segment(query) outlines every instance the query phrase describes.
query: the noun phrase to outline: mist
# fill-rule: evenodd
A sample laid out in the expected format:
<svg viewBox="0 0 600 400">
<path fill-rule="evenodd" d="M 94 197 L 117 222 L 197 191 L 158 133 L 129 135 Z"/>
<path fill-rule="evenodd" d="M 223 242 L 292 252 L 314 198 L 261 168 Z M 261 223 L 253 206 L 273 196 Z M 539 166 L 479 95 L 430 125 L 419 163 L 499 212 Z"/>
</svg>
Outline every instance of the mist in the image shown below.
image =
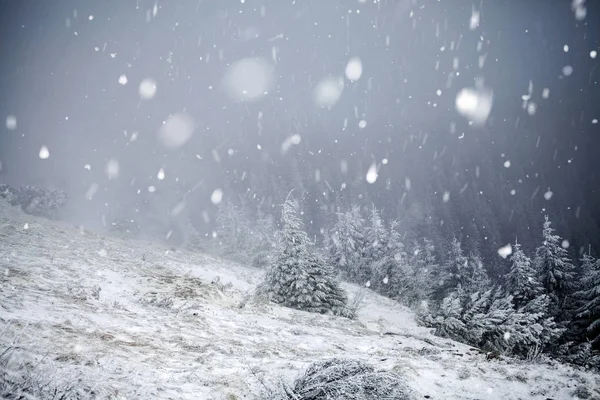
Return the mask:
<svg viewBox="0 0 600 400">
<path fill-rule="evenodd" d="M 2 90 L 0 114 L 7 119 L 0 136 L 0 181 L 16 186 L 33 185 L 63 189 L 69 196 L 67 219 L 90 229 L 104 229 L 118 214 L 132 220 L 149 236 L 165 237 L 170 230 L 182 231 L 174 242 L 184 242 L 188 223 L 209 237 L 214 232 L 218 203 L 230 201 L 275 215 L 291 189 L 301 204 L 309 233 L 321 241 L 334 212 L 354 204 L 381 209 L 386 219 L 398 219 L 406 237 L 432 236 L 446 242 L 456 235 L 467 249 L 480 253 L 492 264 L 501 262 L 496 250 L 518 237 L 528 250 L 537 246 L 544 215 L 549 215 L 568 241 L 573 257 L 591 249 L 600 251 L 598 175 L 599 117 L 598 67 L 599 6 L 588 1 L 584 19 L 569 1 L 468 3 L 429 1 L 241 1 L 35 2 L 3 2 L 1 12 L 0 79 Z"/>
</svg>

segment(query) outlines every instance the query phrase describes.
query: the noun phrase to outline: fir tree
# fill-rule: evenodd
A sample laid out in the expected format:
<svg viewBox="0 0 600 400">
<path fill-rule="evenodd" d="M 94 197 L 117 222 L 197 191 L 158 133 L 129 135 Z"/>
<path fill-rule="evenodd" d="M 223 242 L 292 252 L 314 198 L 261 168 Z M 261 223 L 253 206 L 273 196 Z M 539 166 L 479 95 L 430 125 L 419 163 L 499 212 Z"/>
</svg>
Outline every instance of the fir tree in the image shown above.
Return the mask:
<svg viewBox="0 0 600 400">
<path fill-rule="evenodd" d="M 387 251 L 388 241 L 389 235 L 381 218 L 377 209 L 373 205 L 370 215 L 367 228 L 366 228 L 364 256 L 365 262 L 365 267 L 362 268 L 363 279 L 365 280 L 369 279 L 370 271 L 368 270 L 368 266 L 372 266 L 375 262 L 382 260 Z"/>
<path fill-rule="evenodd" d="M 249 246 L 248 242 L 251 236 L 248 218 L 242 209 L 230 201 L 220 203 L 217 218 L 217 237 L 224 253 L 227 257 L 243 261 L 248 261 L 248 256 L 247 251 Z"/>
<path fill-rule="evenodd" d="M 531 259 L 525 255 L 519 243 L 515 242 L 512 253 L 510 270 L 505 277 L 505 287 L 508 293 L 512 295 L 516 307 L 520 307 L 530 301 L 541 293 L 541 287 L 535 276 L 535 271 L 531 264 Z"/>
<path fill-rule="evenodd" d="M 553 234 L 554 229 L 550 227 L 551 223 L 546 215 L 543 227 L 543 244 L 536 249 L 535 266 L 539 281 L 550 299 L 551 306 L 550 307 L 552 316 L 557 316 L 562 313 L 561 309 L 568 294 L 569 290 L 569 283 L 572 282 L 574 268 L 565 249 L 561 247 L 561 240 L 560 236 Z"/>
<path fill-rule="evenodd" d="M 454 237 L 447 255 L 447 260 L 441 267 L 437 279 L 436 298 L 443 298 L 460 287 L 462 288 L 465 281 L 465 277 L 468 266 L 468 258 L 464 255 L 459 241 Z"/>
<path fill-rule="evenodd" d="M 353 281 L 359 281 L 359 276 L 364 275 L 360 272 L 365 243 L 364 237 L 365 229 L 364 224 L 366 223 L 361 215 L 359 206 L 353 206 L 349 211 L 336 213 L 337 221 L 330 231 L 327 240 L 326 246 L 328 258 L 332 265 L 337 267 L 349 279 Z"/>
<path fill-rule="evenodd" d="M 480 256 L 470 253 L 468 259 L 467 268 L 461 279 L 461 284 L 467 293 L 473 293 L 485 291 L 491 286 L 491 282 L 486 271 Z"/>
<path fill-rule="evenodd" d="M 575 314 L 574 329 L 581 341 L 590 341 L 593 350 L 600 350 L 600 259 L 596 260 L 590 254 L 585 254 L 582 258 L 582 275 L 578 282 L 578 286 L 579 290 L 573 294 L 577 307 Z"/>
<path fill-rule="evenodd" d="M 271 298 L 275 302 L 288 307 L 318 313 L 326 313 L 331 312 L 338 315 L 345 315 L 347 296 L 335 280 L 332 269 L 326 265 L 319 254 L 315 252 L 313 245 L 303 228 L 303 224 L 297 214 L 295 206 L 290 199 L 283 204 L 282 221 L 283 228 L 280 234 L 278 245 L 271 266 L 267 272 L 262 288 Z"/>
</svg>

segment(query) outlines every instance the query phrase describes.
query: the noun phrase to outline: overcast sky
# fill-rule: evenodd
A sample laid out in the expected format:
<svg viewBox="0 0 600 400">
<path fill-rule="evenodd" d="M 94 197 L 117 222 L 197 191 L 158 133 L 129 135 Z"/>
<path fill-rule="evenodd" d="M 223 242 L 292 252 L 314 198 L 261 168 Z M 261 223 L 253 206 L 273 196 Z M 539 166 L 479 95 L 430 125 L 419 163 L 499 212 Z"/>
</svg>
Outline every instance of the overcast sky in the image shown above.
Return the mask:
<svg viewBox="0 0 600 400">
<path fill-rule="evenodd" d="M 53 186 L 66 190 L 78 206 L 74 214 L 95 219 L 117 203 L 139 204 L 141 198 L 163 195 L 165 210 L 179 203 L 185 191 L 195 188 L 196 207 L 213 212 L 210 196 L 220 187 L 226 199 L 233 175 L 259 173 L 261 163 L 284 163 L 295 158 L 319 165 L 317 192 L 328 191 L 326 183 L 366 179 L 368 168 L 376 163 L 381 183 L 389 181 L 396 199 L 406 190 L 406 176 L 417 186 L 427 174 L 457 165 L 452 158 L 465 159 L 468 165 L 490 164 L 488 179 L 518 191 L 514 205 L 537 196 L 541 207 L 575 211 L 584 207 L 592 218 L 599 219 L 598 173 L 600 98 L 598 62 L 593 51 L 600 51 L 600 4 L 592 0 L 577 6 L 568 1 L 365 0 L 123 1 L 0 1 L 0 116 L 8 120 L 0 126 L 0 182 Z M 473 91 L 480 105 L 472 109 L 472 96 L 456 100 L 464 88 Z M 294 157 L 281 153 L 283 143 L 291 145 Z M 341 160 L 349 164 L 348 177 L 341 177 Z M 370 185 L 371 198 L 386 187 Z M 552 191 L 554 200 L 543 204 L 545 192 Z M 44 145 L 50 156 L 39 157 Z M 96 186 L 92 200 L 85 197 Z"/>
</svg>

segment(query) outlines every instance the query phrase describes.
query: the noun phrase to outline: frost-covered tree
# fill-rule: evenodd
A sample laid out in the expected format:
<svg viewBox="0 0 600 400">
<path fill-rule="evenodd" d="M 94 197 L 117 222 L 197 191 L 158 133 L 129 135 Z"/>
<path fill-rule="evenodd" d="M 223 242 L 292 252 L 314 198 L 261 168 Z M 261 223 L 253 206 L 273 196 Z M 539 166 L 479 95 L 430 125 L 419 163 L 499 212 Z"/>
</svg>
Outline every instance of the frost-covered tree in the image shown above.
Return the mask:
<svg viewBox="0 0 600 400">
<path fill-rule="evenodd" d="M 401 241 L 401 236 L 398 230 L 398 221 L 391 221 L 387 235 L 382 241 L 385 245 L 380 250 L 379 258 L 374 260 L 371 265 L 371 281 L 372 287 L 388 297 L 395 298 L 399 298 L 403 296 L 403 292 L 407 285 L 407 276 L 409 272 L 408 259 L 407 254 L 404 249 L 404 245 Z"/>
<path fill-rule="evenodd" d="M 268 265 L 270 261 L 270 257 L 275 241 L 275 224 L 272 216 L 264 213 L 259 207 L 256 217 L 256 221 L 250 230 L 250 236 L 247 241 L 248 247 L 246 251 L 254 267 L 264 267 Z"/>
<path fill-rule="evenodd" d="M 574 293 L 573 297 L 577 306 L 573 323 L 575 331 L 579 334 L 579 340 L 591 342 L 592 349 L 596 350 L 600 350 L 600 259 L 596 260 L 590 254 L 585 254 L 582 258 L 582 275 L 578 282 L 577 287 L 580 289 Z"/>
<path fill-rule="evenodd" d="M 574 276 L 573 272 L 574 268 L 565 249 L 561 247 L 561 240 L 560 236 L 553 234 L 554 230 L 547 215 L 543 227 L 543 244 L 537 248 L 534 263 L 538 278 L 545 292 L 550 298 L 550 307 L 552 315 L 557 316 L 561 313 L 561 309 L 570 289 L 570 285 L 573 281 Z"/>
<path fill-rule="evenodd" d="M 401 279 L 398 290 L 398 298 L 407 305 L 413 307 L 418 307 L 421 312 L 423 307 L 427 308 L 428 302 L 431 297 L 433 289 L 432 280 L 433 273 L 437 268 L 434 253 L 434 248 L 431 242 L 425 239 L 423 245 L 415 241 L 408 255 L 401 253 L 400 263 Z"/>
<path fill-rule="evenodd" d="M 497 288 L 468 295 L 460 290 L 452 293 L 442 301 L 435 317 L 429 320 L 429 324 L 436 327 L 436 333 L 460 341 L 466 342 L 487 350 L 516 355 L 526 357 L 532 349 L 543 350 L 556 341 L 562 332 L 547 311 L 549 303 L 548 297 L 544 295 L 539 296 L 521 308 L 515 309 L 512 296 L 509 296 Z"/>
<path fill-rule="evenodd" d="M 491 287 L 491 282 L 480 256 L 472 253 L 471 252 L 468 258 L 467 268 L 462 278 L 461 284 L 467 293 L 483 292 Z"/>
<path fill-rule="evenodd" d="M 541 294 L 542 290 L 540 285 L 537 280 L 534 268 L 532 266 L 531 259 L 525 255 L 519 243 L 515 242 L 510 260 L 511 262 L 510 270 L 505 277 L 505 288 L 507 292 L 513 296 L 513 300 L 516 306 L 519 307 L 527 303 L 537 296 Z"/>
<path fill-rule="evenodd" d="M 458 288 L 463 286 L 468 267 L 469 259 L 464 255 L 459 241 L 454 237 L 447 255 L 447 261 L 442 265 L 436 278 L 436 297 L 439 299 L 443 299 L 450 293 Z"/>
<path fill-rule="evenodd" d="M 378 210 L 373 206 L 370 213 L 366 229 L 364 255 L 365 263 L 365 267 L 361 268 L 362 275 L 367 275 L 367 280 L 369 272 L 367 267 L 378 261 L 380 261 L 388 251 L 388 244 L 389 234 L 380 215 Z"/>
<path fill-rule="evenodd" d="M 326 250 L 329 262 L 341 272 L 349 279 L 353 281 L 358 281 L 359 276 L 364 275 L 361 272 L 365 242 L 365 222 L 358 206 L 353 206 L 349 211 L 336 213 L 337 220 L 334 226 L 330 229 L 329 234 L 326 238 Z"/>
<path fill-rule="evenodd" d="M 218 225 L 217 228 L 217 237 L 220 242 L 226 251 L 237 252 L 240 248 L 245 246 L 245 242 L 249 236 L 247 218 L 243 210 L 235 204 L 229 200 L 228 201 L 220 203 L 216 220 Z"/>
<path fill-rule="evenodd" d="M 336 281 L 332 270 L 315 250 L 313 244 L 304 230 L 302 222 L 298 216 L 295 205 L 290 199 L 283 204 L 282 221 L 283 228 L 280 233 L 278 243 L 269 269 L 261 286 L 261 291 L 265 292 L 275 302 L 288 307 L 318 313 L 326 313 L 330 312 L 337 315 L 345 315 L 346 309 L 347 296 Z"/>
</svg>

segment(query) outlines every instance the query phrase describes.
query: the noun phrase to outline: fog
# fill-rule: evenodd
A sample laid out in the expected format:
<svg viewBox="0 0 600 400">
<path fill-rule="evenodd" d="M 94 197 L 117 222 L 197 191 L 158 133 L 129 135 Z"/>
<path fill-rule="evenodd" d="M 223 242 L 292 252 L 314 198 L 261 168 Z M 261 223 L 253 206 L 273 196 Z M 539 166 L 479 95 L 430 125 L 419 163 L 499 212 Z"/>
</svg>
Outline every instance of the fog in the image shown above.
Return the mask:
<svg viewBox="0 0 600 400">
<path fill-rule="evenodd" d="M 103 229 L 118 212 L 136 221 L 144 232 L 165 236 L 176 225 L 181 232 L 188 223 L 211 236 L 219 202 L 232 201 L 279 216 L 278 207 L 291 190 L 301 204 L 308 230 L 319 239 L 335 210 L 354 204 L 382 209 L 386 219 L 398 218 L 407 237 L 431 236 L 449 240 L 454 234 L 469 248 L 497 263 L 497 249 L 519 237 L 529 251 L 538 243 L 544 214 L 550 215 L 575 256 L 589 248 L 600 251 L 598 172 L 600 99 L 598 62 L 600 7 L 596 2 L 541 1 L 477 2 L 404 0 L 292 1 L 90 1 L 2 1 L 0 12 L 0 116 L 7 121 L 0 129 L 0 184 L 48 186 L 66 191 L 70 198 L 67 218 L 90 229 Z M 186 240 L 182 232 L 173 242 Z"/>
</svg>

